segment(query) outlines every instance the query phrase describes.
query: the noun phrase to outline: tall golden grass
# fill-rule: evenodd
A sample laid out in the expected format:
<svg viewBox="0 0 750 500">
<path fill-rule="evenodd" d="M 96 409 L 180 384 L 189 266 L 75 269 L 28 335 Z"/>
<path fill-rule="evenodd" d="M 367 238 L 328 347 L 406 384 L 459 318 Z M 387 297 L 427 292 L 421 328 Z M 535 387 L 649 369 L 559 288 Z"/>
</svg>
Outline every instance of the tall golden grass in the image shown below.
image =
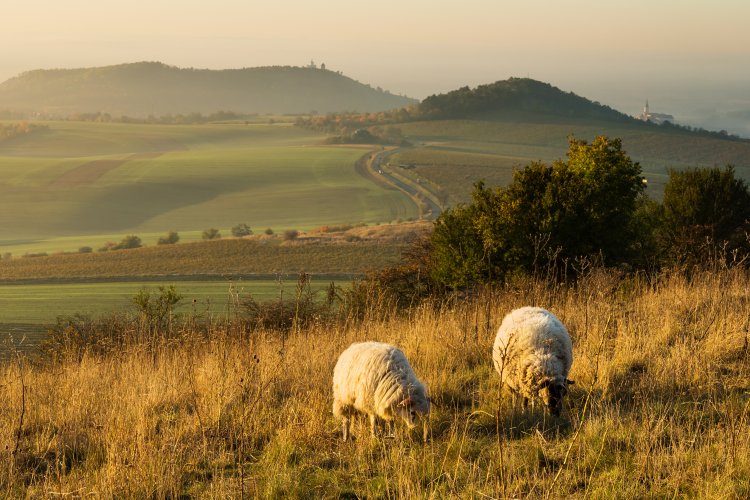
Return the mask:
<svg viewBox="0 0 750 500">
<path fill-rule="evenodd" d="M 186 319 L 167 340 L 155 343 L 133 342 L 112 353 L 63 356 L 54 361 L 10 360 L 0 369 L 0 464 L 0 495 L 36 497 L 81 496 L 135 498 L 201 497 L 206 498 L 420 498 L 610 498 L 661 497 L 746 498 L 750 496 L 750 349 L 747 342 L 750 317 L 750 275 L 737 269 L 686 277 L 666 274 L 656 279 L 622 278 L 608 271 L 593 270 L 569 287 L 528 281 L 444 303 L 423 305 L 401 315 L 386 305 L 370 308 L 363 319 L 320 323 L 286 333 L 250 328 L 237 321 L 198 324 Z M 356 440 L 345 444 L 331 412 L 331 374 L 337 356 L 349 343 L 367 339 L 386 341 L 401 346 L 434 399 L 428 442 L 401 427 L 398 437 L 369 437 L 366 426 L 355 430 Z M 508 310 L 528 304 L 550 308 L 568 327 L 574 340 L 573 387 L 561 419 L 513 406 L 492 367 L 490 354 L 496 328 Z"/>
</svg>

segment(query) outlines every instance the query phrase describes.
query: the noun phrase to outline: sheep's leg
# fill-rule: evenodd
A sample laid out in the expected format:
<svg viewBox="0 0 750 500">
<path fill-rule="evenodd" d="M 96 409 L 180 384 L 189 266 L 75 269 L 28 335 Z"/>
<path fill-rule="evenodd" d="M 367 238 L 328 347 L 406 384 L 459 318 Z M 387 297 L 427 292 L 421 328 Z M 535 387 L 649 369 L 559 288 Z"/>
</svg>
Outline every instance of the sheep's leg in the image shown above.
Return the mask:
<svg viewBox="0 0 750 500">
<path fill-rule="evenodd" d="M 342 418 L 342 429 L 343 441 L 345 442 L 347 441 L 349 436 L 350 418 L 346 416 L 345 416 L 343 417 Z"/>
<path fill-rule="evenodd" d="M 388 437 L 395 437 L 395 420 L 387 420 L 386 423 L 386 430 Z"/>
<path fill-rule="evenodd" d="M 429 433 L 428 418 L 425 416 L 423 419 L 423 442 L 427 444 Z"/>
<path fill-rule="evenodd" d="M 370 420 L 371 432 L 372 437 L 376 437 L 376 419 L 377 419 L 376 415 L 372 414 L 369 415 Z"/>
</svg>

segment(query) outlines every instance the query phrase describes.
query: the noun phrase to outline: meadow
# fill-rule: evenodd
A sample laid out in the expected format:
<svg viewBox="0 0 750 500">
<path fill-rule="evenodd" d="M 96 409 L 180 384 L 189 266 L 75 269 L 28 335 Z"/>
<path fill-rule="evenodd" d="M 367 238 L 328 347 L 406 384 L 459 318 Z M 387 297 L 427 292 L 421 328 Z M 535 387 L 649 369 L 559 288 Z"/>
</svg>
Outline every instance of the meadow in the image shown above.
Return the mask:
<svg viewBox="0 0 750 500">
<path fill-rule="evenodd" d="M 302 230 L 326 224 L 389 222 L 418 216 L 418 208 L 401 192 L 374 184 L 357 173 L 353 164 L 369 150 L 358 147 L 320 146 L 323 136 L 283 123 L 172 125 L 68 122 L 48 122 L 47 129 L 0 142 L 0 226 L 5 230 L 0 241 L 0 252 L 21 255 L 28 253 L 70 251 L 135 234 L 153 243 L 168 231 L 178 231 L 187 241 L 199 238 L 202 230 L 213 227 L 227 234 L 232 226 L 244 222 L 256 231 L 293 229 Z"/>
<path fill-rule="evenodd" d="M 629 498 L 657 497 L 746 498 L 750 495 L 750 350 L 748 346 L 749 274 L 743 268 L 695 274 L 689 279 L 677 273 L 626 278 L 610 271 L 592 269 L 569 287 L 531 280 L 484 291 L 476 296 L 423 305 L 400 313 L 377 295 L 357 312 L 334 304 L 333 315 L 290 330 L 268 330 L 236 318 L 199 324 L 187 317 L 155 331 L 141 318 L 101 326 L 105 350 L 58 347 L 54 357 L 34 361 L 17 358 L 3 363 L 0 373 L 0 452 L 5 469 L 0 472 L 0 492 L 9 497 L 85 496 L 139 498 Z M 401 346 L 433 399 L 428 440 L 423 444 L 420 433 L 399 429 L 396 436 L 369 437 L 367 430 L 355 428 L 355 442 L 341 443 L 340 426 L 331 414 L 331 373 L 338 354 L 353 341 L 382 340 Z M 508 310 L 528 303 L 549 308 L 566 324 L 574 341 L 573 386 L 561 418 L 513 406 L 492 367 L 490 353 L 495 330 Z"/>
</svg>

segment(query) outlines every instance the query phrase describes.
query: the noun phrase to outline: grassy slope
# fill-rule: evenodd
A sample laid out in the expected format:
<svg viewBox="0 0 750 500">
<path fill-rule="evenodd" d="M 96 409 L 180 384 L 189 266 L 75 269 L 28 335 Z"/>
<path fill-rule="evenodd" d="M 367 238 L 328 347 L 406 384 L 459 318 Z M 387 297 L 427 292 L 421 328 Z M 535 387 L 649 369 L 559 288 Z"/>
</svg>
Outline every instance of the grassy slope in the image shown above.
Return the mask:
<svg viewBox="0 0 750 500">
<path fill-rule="evenodd" d="M 674 129 L 633 124 L 598 122 L 584 122 L 561 118 L 548 118 L 544 121 L 462 120 L 443 120 L 400 124 L 401 131 L 416 143 L 416 147 L 403 150 L 391 159 L 390 165 L 414 164 L 413 173 L 442 187 L 451 202 L 466 201 L 475 180 L 483 179 L 490 185 L 506 185 L 512 178 L 512 171 L 533 161 L 549 162 L 564 157 L 567 151 L 567 138 L 572 135 L 580 139 L 591 140 L 598 135 L 622 138 L 625 151 L 636 161 L 640 162 L 654 196 L 659 197 L 666 179 L 666 169 L 671 166 L 677 168 L 733 164 L 740 176 L 750 180 L 750 141 L 731 141 L 697 135 Z"/>
<path fill-rule="evenodd" d="M 415 216 L 417 208 L 399 192 L 377 186 L 356 174 L 353 164 L 365 151 L 355 148 L 314 146 L 321 137 L 288 125 L 210 125 L 178 126 L 50 122 L 50 130 L 0 143 L 0 225 L 4 230 L 0 251 L 18 254 L 31 251 L 74 250 L 83 245 L 94 246 L 107 237 L 117 241 L 125 234 L 139 233 L 143 239 L 154 239 L 170 230 L 195 234 L 208 227 L 228 228 L 242 221 L 257 229 L 307 228 L 326 224 L 387 221 Z M 57 242 L 36 242 L 53 237 L 69 237 Z"/>
<path fill-rule="evenodd" d="M 748 275 L 735 271 L 685 280 L 665 278 L 654 288 L 631 282 L 620 288 L 612 277 L 595 271 L 570 290 L 532 286 L 504 290 L 450 307 L 420 308 L 406 318 L 377 309 L 361 323 L 349 322 L 334 328 L 318 326 L 284 337 L 269 332 L 217 326 L 201 334 L 187 325 L 178 332 L 184 343 L 166 343 L 153 353 L 137 346 L 107 357 L 73 357 L 54 364 L 0 365 L 0 441 L 8 444 L 0 449 L 6 468 L 0 476 L 0 490 L 12 497 L 77 494 L 101 497 L 331 498 L 747 498 L 750 494 L 750 379 L 747 338 Z M 331 413 L 331 373 L 338 354 L 352 342 L 370 338 L 399 344 L 433 397 L 430 441 L 423 445 L 416 433 L 373 439 L 355 428 L 358 440 L 341 444 L 340 426 Z M 531 303 L 547 306 L 569 327 L 574 343 L 573 385 L 562 419 L 547 417 L 538 409 L 527 414 L 511 405 L 489 358 L 495 329 L 509 309 Z"/>
</svg>

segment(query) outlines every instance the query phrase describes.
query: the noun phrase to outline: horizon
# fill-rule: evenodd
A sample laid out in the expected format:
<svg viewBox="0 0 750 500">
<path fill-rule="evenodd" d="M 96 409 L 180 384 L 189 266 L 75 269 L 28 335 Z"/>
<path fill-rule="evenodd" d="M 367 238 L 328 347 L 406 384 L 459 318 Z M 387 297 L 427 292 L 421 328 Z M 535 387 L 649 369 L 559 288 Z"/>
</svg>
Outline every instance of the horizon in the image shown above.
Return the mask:
<svg viewBox="0 0 750 500">
<path fill-rule="evenodd" d="M 521 4 L 468 0 L 458 8 L 416 0 L 407 4 L 384 0 L 377 10 L 357 7 L 339 0 L 324 0 L 313 5 L 297 0 L 289 0 L 271 5 L 218 0 L 209 7 L 197 1 L 163 0 L 157 3 L 134 0 L 125 5 L 102 5 L 92 0 L 74 0 L 63 5 L 49 0 L 33 0 L 9 7 L 0 39 L 8 46 L 21 46 L 0 62 L 0 82 L 34 69 L 97 67 L 144 61 L 156 61 L 183 68 L 234 69 L 267 66 L 304 66 L 313 60 L 358 81 L 419 100 L 465 86 L 474 87 L 515 76 L 537 79 L 632 115 L 638 115 L 647 99 L 654 111 L 672 114 L 680 124 L 720 127 L 749 136 L 750 127 L 741 111 L 750 114 L 750 34 L 743 25 L 750 16 L 750 4 L 739 0 L 720 0 L 709 5 L 698 1 L 665 0 L 656 4 L 640 0 L 623 5 L 602 5 L 592 0 L 579 0 L 564 5 L 538 0 Z"/>
</svg>

